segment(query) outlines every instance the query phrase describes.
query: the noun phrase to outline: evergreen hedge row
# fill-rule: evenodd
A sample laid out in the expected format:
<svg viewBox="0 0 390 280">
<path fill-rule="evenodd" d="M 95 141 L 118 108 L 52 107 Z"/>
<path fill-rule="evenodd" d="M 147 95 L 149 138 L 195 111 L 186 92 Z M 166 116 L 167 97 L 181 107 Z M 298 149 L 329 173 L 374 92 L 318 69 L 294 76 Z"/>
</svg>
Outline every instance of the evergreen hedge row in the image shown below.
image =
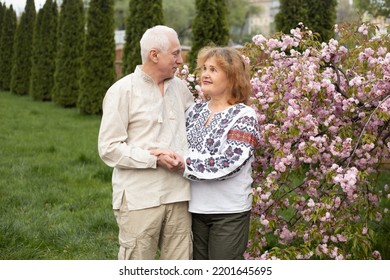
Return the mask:
<svg viewBox="0 0 390 280">
<path fill-rule="evenodd" d="M 16 14 L 12 7 L 7 8 L 5 4 L 0 3 L 0 90 L 9 90 L 19 95 L 30 94 L 34 100 L 47 101 L 51 100 L 63 107 L 78 107 L 82 114 L 100 114 L 102 99 L 107 89 L 115 81 L 114 0 L 91 0 L 89 4 L 88 17 L 86 22 L 83 0 L 63 0 L 60 11 L 55 0 L 47 0 L 36 15 L 34 0 L 27 0 L 26 6 L 18 25 Z M 275 18 L 277 30 L 287 33 L 300 22 L 319 34 L 324 42 L 333 36 L 332 28 L 335 22 L 337 0 L 322 1 L 310 0 L 280 0 L 280 13 Z M 191 71 L 194 71 L 198 50 L 207 45 L 225 46 L 229 43 L 229 29 L 227 21 L 227 7 L 224 0 L 196 0 L 196 14 L 192 29 L 192 48 L 188 55 Z M 140 47 L 139 42 L 146 29 L 158 24 L 164 24 L 162 0 L 129 0 L 129 15 L 126 22 L 126 40 L 122 62 L 122 71 L 123 75 L 133 72 L 137 64 L 141 64 Z"/>
</svg>

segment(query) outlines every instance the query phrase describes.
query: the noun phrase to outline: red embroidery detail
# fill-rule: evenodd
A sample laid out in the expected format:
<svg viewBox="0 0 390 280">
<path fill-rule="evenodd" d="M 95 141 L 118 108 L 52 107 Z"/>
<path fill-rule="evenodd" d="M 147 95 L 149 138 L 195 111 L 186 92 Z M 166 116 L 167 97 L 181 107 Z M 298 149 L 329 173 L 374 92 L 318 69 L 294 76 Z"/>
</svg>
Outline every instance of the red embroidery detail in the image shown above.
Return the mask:
<svg viewBox="0 0 390 280">
<path fill-rule="evenodd" d="M 247 143 L 253 146 L 253 147 L 257 147 L 258 142 L 257 141 L 256 137 L 253 134 L 245 132 L 238 130 L 231 130 L 228 132 L 227 139 L 230 140 L 235 140 Z"/>
</svg>

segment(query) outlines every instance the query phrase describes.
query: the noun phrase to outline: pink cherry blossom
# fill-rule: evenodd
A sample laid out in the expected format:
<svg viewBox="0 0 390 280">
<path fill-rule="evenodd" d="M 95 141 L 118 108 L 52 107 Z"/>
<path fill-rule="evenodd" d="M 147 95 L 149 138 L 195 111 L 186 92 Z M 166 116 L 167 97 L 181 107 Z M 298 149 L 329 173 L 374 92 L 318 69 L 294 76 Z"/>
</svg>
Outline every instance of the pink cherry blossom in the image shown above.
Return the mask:
<svg viewBox="0 0 390 280">
<path fill-rule="evenodd" d="M 372 36 L 373 25 L 365 23 L 358 26 L 351 24 L 338 24 L 335 28 L 338 33 L 338 39 L 332 39 L 327 42 L 318 42 L 311 31 L 302 26 L 291 30 L 289 34 L 277 34 L 269 38 L 259 35 L 253 36 L 253 42 L 242 49 L 246 61 L 252 68 L 252 88 L 251 105 L 256 111 L 259 123 L 260 140 L 253 165 L 253 203 L 251 221 L 253 228 L 245 257 L 247 259 L 288 259 L 294 256 L 298 259 L 381 259 L 380 252 L 375 251 L 367 222 L 380 223 L 389 210 L 379 208 L 383 197 L 390 199 L 389 185 L 372 188 L 379 164 L 384 158 L 390 158 L 390 130 L 388 123 L 390 112 L 390 54 L 386 46 L 390 46 L 390 37 L 385 35 Z M 179 73 L 197 98 L 204 97 L 196 88 L 198 79 L 185 70 Z M 351 250 L 351 243 L 356 244 L 357 250 Z"/>
</svg>

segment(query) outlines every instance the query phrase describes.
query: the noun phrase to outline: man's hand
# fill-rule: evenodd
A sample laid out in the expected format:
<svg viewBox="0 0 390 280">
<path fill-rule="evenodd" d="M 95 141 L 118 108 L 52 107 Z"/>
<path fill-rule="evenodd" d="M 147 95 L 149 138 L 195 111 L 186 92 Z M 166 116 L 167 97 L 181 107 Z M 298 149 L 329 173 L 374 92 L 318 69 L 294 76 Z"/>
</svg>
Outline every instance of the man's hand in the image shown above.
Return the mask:
<svg viewBox="0 0 390 280">
<path fill-rule="evenodd" d="M 166 149 L 158 148 L 160 149 L 154 149 L 150 150 L 151 154 L 156 156 L 157 158 L 157 164 L 168 170 L 173 172 L 175 171 L 179 172 L 183 172 L 184 170 L 184 162 L 181 156 L 178 154 L 170 150 Z"/>
</svg>

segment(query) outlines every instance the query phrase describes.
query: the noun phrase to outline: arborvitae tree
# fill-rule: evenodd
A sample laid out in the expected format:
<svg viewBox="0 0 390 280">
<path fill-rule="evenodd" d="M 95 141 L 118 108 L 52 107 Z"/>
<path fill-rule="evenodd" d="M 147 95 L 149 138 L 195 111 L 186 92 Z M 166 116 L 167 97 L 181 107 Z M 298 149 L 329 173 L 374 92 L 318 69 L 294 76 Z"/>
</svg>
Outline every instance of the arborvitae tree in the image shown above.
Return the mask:
<svg viewBox="0 0 390 280">
<path fill-rule="evenodd" d="M 84 20 L 84 9 L 82 0 L 64 0 L 62 3 L 60 13 L 58 33 L 58 44 L 54 88 L 52 97 L 54 102 L 64 107 L 74 107 L 76 106 L 80 89 L 80 79 L 82 68 L 82 59 L 83 55 L 85 31 Z"/>
<path fill-rule="evenodd" d="M 1 2 L 0 3 L 0 41 L 1 43 L 2 29 L 4 25 L 3 22 L 5 15 L 6 9 L 6 5 Z"/>
<path fill-rule="evenodd" d="M 17 25 L 17 17 L 12 5 L 6 9 L 1 29 L 2 32 L 0 44 L 0 89 L 5 90 L 10 90 L 11 74 L 13 62 L 12 59 L 13 59 L 14 39 L 16 31 Z"/>
<path fill-rule="evenodd" d="M 337 13 L 336 9 L 338 1 L 336 0 L 306 0 L 307 9 L 308 13 L 308 22 L 303 24 L 314 32 L 318 33 L 321 41 L 327 41 L 333 37 L 334 37 L 334 26 L 336 22 Z"/>
<path fill-rule="evenodd" d="M 129 5 L 129 10 L 128 15 L 126 21 L 126 26 L 125 30 L 126 30 L 125 38 L 126 42 L 123 48 L 122 67 L 122 74 L 123 76 L 134 71 L 130 66 L 130 59 L 132 59 L 132 55 L 133 49 L 137 46 L 142 35 L 139 35 L 140 32 L 137 30 L 136 25 L 137 16 L 143 12 L 140 9 L 142 0 L 130 0 Z M 141 60 L 140 56 L 137 60 L 137 65 Z"/>
<path fill-rule="evenodd" d="M 33 97 L 34 101 L 35 100 L 45 101 L 41 97 L 42 92 L 41 90 L 40 75 L 44 68 L 42 63 L 42 59 L 44 55 L 43 41 L 42 40 L 44 36 L 43 33 L 43 20 L 46 15 L 45 14 L 47 10 L 48 4 L 51 0 L 47 0 L 42 8 L 38 11 L 35 22 L 34 27 L 34 32 L 32 48 L 32 65 L 30 83 L 29 91 L 29 95 Z M 51 96 L 50 98 L 47 100 L 51 100 Z M 53 78 L 53 73 L 51 75 Z"/>
<path fill-rule="evenodd" d="M 52 94 L 54 83 L 54 76 L 56 64 L 57 35 L 58 19 L 58 7 L 56 2 L 52 0 L 46 0 L 44 6 L 39 10 L 36 21 L 34 31 L 32 65 L 30 90 L 29 94 L 33 97 L 34 100 L 45 101 L 50 101 L 52 98 Z"/>
<path fill-rule="evenodd" d="M 229 27 L 227 19 L 228 11 L 227 7 L 226 0 L 215 0 L 218 8 L 217 11 L 218 18 L 217 23 L 218 21 L 217 28 L 218 28 L 217 33 L 218 36 L 215 39 L 215 44 L 222 46 L 227 45 L 229 41 Z"/>
<path fill-rule="evenodd" d="M 114 28 L 114 0 L 91 0 L 89 4 L 87 28 L 86 40 L 84 53 L 82 79 L 81 80 L 81 89 L 77 105 L 81 113 L 88 114 L 97 114 L 101 113 L 101 104 L 106 91 L 115 80 L 116 76 L 115 69 L 115 51 Z"/>
<path fill-rule="evenodd" d="M 275 17 L 275 27 L 277 32 L 282 32 L 289 35 L 291 29 L 296 28 L 299 23 L 304 23 L 302 24 L 307 25 L 308 21 L 308 13 L 306 4 L 306 0 L 280 0 L 280 8 L 278 12 Z"/>
<path fill-rule="evenodd" d="M 143 34 L 147 29 L 159 24 L 163 24 L 163 17 L 162 0 L 152 0 L 148 1 L 142 0 L 130 0 L 129 5 L 129 15 L 126 24 L 126 41 L 124 49 L 122 71 L 123 75 L 133 72 L 136 66 L 141 63 L 140 46 L 139 42 Z"/>
<path fill-rule="evenodd" d="M 320 35 L 320 40 L 327 41 L 334 36 L 333 28 L 336 21 L 337 12 L 336 14 L 337 0 L 281 0 L 279 13 L 275 16 L 276 27 L 277 31 L 280 31 L 284 33 L 289 33 L 291 29 L 296 27 L 301 22 L 306 27 Z"/>
<path fill-rule="evenodd" d="M 27 0 L 24 12 L 22 14 L 18 25 L 16 31 L 14 47 L 14 51 L 13 66 L 11 74 L 11 91 L 16 94 L 21 95 L 28 95 L 29 91 L 31 70 L 32 56 L 32 49 L 34 26 L 35 19 L 36 15 L 36 11 L 35 7 L 34 0 Z"/>
<path fill-rule="evenodd" d="M 172 28 L 177 32 L 179 37 L 182 44 L 188 44 L 192 35 L 191 27 L 195 16 L 195 1 L 191 0 L 163 0 L 164 24 Z M 231 1 L 237 1 L 233 0 Z"/>
<path fill-rule="evenodd" d="M 229 31 L 226 18 L 226 6 L 222 0 L 196 0 L 195 4 L 196 6 L 196 14 L 192 29 L 193 35 L 192 46 L 188 55 L 188 59 L 191 70 L 195 70 L 197 54 L 202 47 L 209 45 L 225 46 L 228 44 L 229 36 Z"/>
</svg>

